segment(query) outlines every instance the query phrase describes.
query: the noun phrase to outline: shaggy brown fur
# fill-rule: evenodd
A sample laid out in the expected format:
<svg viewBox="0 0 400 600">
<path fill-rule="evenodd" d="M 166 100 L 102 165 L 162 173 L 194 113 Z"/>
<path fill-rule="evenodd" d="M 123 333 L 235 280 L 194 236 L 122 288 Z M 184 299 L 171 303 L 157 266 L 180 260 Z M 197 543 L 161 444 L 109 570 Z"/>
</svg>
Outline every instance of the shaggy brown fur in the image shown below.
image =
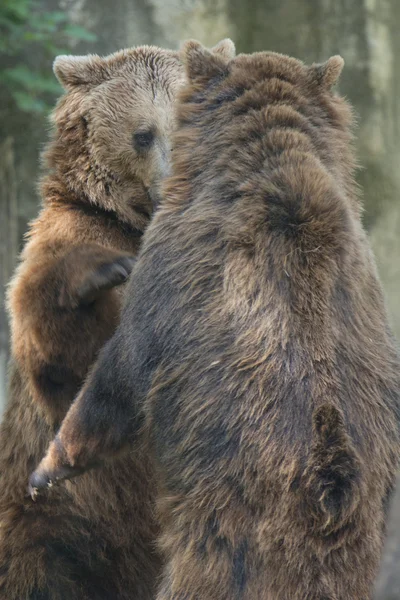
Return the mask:
<svg viewBox="0 0 400 600">
<path fill-rule="evenodd" d="M 157 196 L 159 184 L 168 169 L 171 133 L 175 124 L 173 102 L 185 75 L 177 53 L 152 47 L 144 47 L 119 52 L 109 57 L 59 57 L 55 63 L 55 73 L 67 91 L 54 112 L 55 134 L 44 158 L 49 171 L 42 181 L 43 208 L 37 220 L 32 224 L 20 264 L 11 285 L 9 299 L 12 333 L 12 366 L 10 398 L 0 432 L 0 598 L 6 600 L 143 600 L 152 598 L 160 561 L 153 544 L 157 529 L 153 513 L 154 481 L 148 458 L 143 452 L 122 459 L 64 488 L 57 489 L 33 503 L 27 492 L 26 479 L 47 448 L 98 352 L 118 324 L 122 297 L 119 289 L 110 289 L 126 280 Z"/>
<path fill-rule="evenodd" d="M 229 62 L 192 42 L 186 45 L 184 55 L 191 83 L 182 96 L 174 173 L 166 188 L 165 201 L 149 229 L 131 280 L 129 298 L 120 327 L 101 353 L 100 359 L 30 484 L 40 487 L 60 476 L 70 476 L 134 439 L 145 419 L 164 486 L 159 503 L 166 523 L 161 541 L 168 563 L 157 600 L 368 600 L 379 563 L 387 506 L 399 456 L 399 362 L 388 327 L 382 294 L 370 248 L 360 221 L 360 205 L 353 180 L 354 161 L 351 146 L 351 112 L 346 102 L 330 91 L 342 68 L 340 56 L 310 68 L 295 59 L 272 53 L 242 55 Z"/>
</svg>

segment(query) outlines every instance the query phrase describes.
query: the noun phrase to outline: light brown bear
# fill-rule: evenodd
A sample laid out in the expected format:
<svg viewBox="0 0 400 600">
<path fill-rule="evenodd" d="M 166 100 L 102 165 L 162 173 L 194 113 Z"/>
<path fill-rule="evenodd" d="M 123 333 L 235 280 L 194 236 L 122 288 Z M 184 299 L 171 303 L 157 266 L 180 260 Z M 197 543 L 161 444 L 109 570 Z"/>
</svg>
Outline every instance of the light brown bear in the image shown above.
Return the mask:
<svg viewBox="0 0 400 600">
<path fill-rule="evenodd" d="M 41 183 L 43 206 L 38 218 L 31 224 L 19 265 L 8 292 L 12 335 L 12 357 L 9 401 L 0 432 L 0 600 L 145 600 L 153 597 L 160 561 L 153 544 L 158 529 L 153 514 L 154 482 L 148 457 L 143 449 L 118 461 L 80 479 L 78 484 L 52 490 L 34 503 L 27 493 L 27 478 L 52 439 L 102 345 L 110 337 L 118 324 L 122 295 L 117 286 L 126 280 L 158 195 L 158 185 L 168 170 L 171 151 L 170 136 L 175 124 L 174 99 L 184 77 L 178 54 L 172 51 L 146 46 L 118 52 L 105 58 L 61 56 L 56 59 L 53 70 L 66 91 L 53 113 L 55 131 L 44 157 L 47 172 Z"/>
</svg>

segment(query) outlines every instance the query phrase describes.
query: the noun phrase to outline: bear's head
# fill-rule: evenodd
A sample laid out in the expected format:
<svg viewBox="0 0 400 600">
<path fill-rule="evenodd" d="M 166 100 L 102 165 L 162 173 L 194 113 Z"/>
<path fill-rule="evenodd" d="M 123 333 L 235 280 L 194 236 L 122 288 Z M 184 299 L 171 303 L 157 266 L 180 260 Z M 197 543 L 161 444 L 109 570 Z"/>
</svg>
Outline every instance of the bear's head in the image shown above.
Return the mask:
<svg viewBox="0 0 400 600">
<path fill-rule="evenodd" d="M 172 171 L 175 175 L 164 182 L 164 207 L 169 206 L 180 210 L 182 203 L 190 203 L 200 190 L 207 190 L 212 184 L 213 194 L 203 193 L 212 203 L 215 196 L 226 199 L 229 206 L 232 198 L 243 197 L 249 183 L 249 174 L 259 169 L 259 179 L 255 188 L 258 192 L 266 186 L 265 169 L 275 163 L 271 156 L 276 157 L 285 150 L 288 136 L 318 155 L 324 165 L 343 189 L 355 214 L 359 215 L 359 201 L 353 175 L 356 166 L 352 146 L 352 110 L 346 101 L 333 91 L 345 63 L 340 56 L 334 56 L 322 64 L 307 65 L 294 58 L 272 52 L 234 55 L 227 53 L 215 53 L 205 48 L 198 42 L 191 40 L 183 45 L 180 56 L 185 68 L 188 82 L 180 93 L 177 119 L 178 127 L 173 136 L 174 151 Z M 261 198 L 259 206 L 266 206 Z"/>
<path fill-rule="evenodd" d="M 80 56 L 58 56 L 54 63 L 54 72 L 66 92 L 60 100 L 52 116 L 55 127 L 54 139 L 45 156 L 46 163 L 58 177 L 69 192 L 82 202 L 88 202 L 103 209 L 115 212 L 120 219 L 135 226 L 146 225 L 159 196 L 159 185 L 169 170 L 171 147 L 170 138 L 175 126 L 174 101 L 177 93 L 184 80 L 184 72 L 177 53 L 151 46 L 144 46 L 117 52 L 104 58 L 96 55 Z"/>
</svg>

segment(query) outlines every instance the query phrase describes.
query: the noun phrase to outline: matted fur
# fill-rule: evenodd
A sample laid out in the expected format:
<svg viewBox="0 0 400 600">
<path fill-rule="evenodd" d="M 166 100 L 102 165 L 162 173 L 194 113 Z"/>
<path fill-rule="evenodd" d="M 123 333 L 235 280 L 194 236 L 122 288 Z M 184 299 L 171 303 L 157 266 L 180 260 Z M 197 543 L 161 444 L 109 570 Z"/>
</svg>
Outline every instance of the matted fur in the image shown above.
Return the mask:
<svg viewBox="0 0 400 600">
<path fill-rule="evenodd" d="M 6 600 L 145 600 L 153 597 L 160 561 L 153 544 L 158 529 L 154 517 L 154 479 L 146 450 L 138 448 L 140 454 L 126 456 L 64 488 L 55 489 L 33 501 L 28 495 L 27 478 L 47 447 L 102 345 L 112 334 L 118 322 L 122 298 L 120 289 L 108 289 L 125 282 L 151 214 L 161 179 L 169 169 L 170 136 L 175 125 L 174 100 L 185 74 L 176 52 L 146 46 L 119 52 L 108 57 L 58 57 L 53 69 L 67 91 L 53 113 L 55 132 L 43 158 L 47 172 L 41 183 L 43 206 L 38 218 L 31 225 L 21 260 L 8 292 L 12 335 L 12 357 L 10 397 L 0 430 L 0 598 Z M 142 152 L 134 148 L 134 134 L 152 131 L 152 144 Z"/>
<path fill-rule="evenodd" d="M 244 54 L 231 61 L 213 55 L 193 41 L 185 46 L 184 55 L 190 83 L 181 96 L 179 132 L 175 135 L 173 175 L 166 185 L 164 202 L 147 232 L 130 284 L 129 297 L 119 328 L 107 345 L 30 484 L 40 485 L 78 472 L 96 459 L 108 456 L 134 438 L 145 418 L 162 484 L 159 503 L 164 525 L 161 544 L 168 561 L 157 600 L 369 600 L 382 548 L 387 507 L 399 457 L 399 364 L 370 247 L 360 221 L 360 203 L 353 177 L 352 116 L 348 104 L 331 90 L 344 64 L 339 56 L 309 68 L 295 59 L 272 53 Z"/>
</svg>

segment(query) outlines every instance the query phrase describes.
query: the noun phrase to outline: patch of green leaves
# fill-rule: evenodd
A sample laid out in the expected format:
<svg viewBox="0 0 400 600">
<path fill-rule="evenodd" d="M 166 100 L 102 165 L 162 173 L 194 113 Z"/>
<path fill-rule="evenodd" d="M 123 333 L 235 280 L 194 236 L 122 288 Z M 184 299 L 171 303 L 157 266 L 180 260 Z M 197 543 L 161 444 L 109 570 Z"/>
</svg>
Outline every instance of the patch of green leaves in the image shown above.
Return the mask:
<svg viewBox="0 0 400 600">
<path fill-rule="evenodd" d="M 54 97 L 60 94 L 61 88 L 50 70 L 45 70 L 29 66 L 22 62 L 21 58 L 26 52 L 26 47 L 31 48 L 35 55 L 39 54 L 41 58 L 40 64 L 50 64 L 57 54 L 69 53 L 67 49 L 71 42 L 81 41 L 91 43 L 96 40 L 96 36 L 88 30 L 69 21 L 68 14 L 62 11 L 51 11 L 45 10 L 43 0 L 0 0 L 0 64 L 5 65 L 0 71 L 0 85 L 9 94 L 19 110 L 30 113 L 46 113 L 54 101 Z"/>
</svg>

